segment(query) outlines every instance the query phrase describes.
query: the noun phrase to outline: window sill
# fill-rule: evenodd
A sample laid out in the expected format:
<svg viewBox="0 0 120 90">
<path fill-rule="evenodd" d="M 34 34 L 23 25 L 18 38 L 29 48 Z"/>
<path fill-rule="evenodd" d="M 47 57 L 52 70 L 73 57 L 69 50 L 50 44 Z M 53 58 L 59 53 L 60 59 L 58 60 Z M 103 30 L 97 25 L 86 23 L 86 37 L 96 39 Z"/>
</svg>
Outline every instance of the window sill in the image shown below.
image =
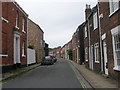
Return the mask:
<svg viewBox="0 0 120 90">
<path fill-rule="evenodd" d="M 88 60 L 85 61 L 88 62 Z"/>
<path fill-rule="evenodd" d="M 95 61 L 95 63 L 101 63 L 99 61 Z"/>
<path fill-rule="evenodd" d="M 117 71 L 120 71 L 120 66 L 115 66 L 113 69 Z"/>
<path fill-rule="evenodd" d="M 23 30 L 22 31 L 23 33 L 27 33 Z"/>
<path fill-rule="evenodd" d="M 23 58 L 27 57 L 25 56 L 27 55 L 22 55 Z"/>
<path fill-rule="evenodd" d="M 19 30 L 19 27 L 17 26 L 14 27 Z"/>
<path fill-rule="evenodd" d="M 0 54 L 0 57 L 8 57 L 8 55 L 2 54 Z"/>
<path fill-rule="evenodd" d="M 110 13 L 109 18 L 112 17 L 116 12 L 117 14 L 117 10 L 118 12 L 120 8 L 119 8 L 114 11 L 115 12 Z"/>
<path fill-rule="evenodd" d="M 98 28 L 97 26 L 96 29 L 95 27 L 93 31 L 97 30 Z"/>
<path fill-rule="evenodd" d="M 8 23 L 9 21 L 6 19 L 2 17 L 1 18 L 2 20 Z"/>
</svg>

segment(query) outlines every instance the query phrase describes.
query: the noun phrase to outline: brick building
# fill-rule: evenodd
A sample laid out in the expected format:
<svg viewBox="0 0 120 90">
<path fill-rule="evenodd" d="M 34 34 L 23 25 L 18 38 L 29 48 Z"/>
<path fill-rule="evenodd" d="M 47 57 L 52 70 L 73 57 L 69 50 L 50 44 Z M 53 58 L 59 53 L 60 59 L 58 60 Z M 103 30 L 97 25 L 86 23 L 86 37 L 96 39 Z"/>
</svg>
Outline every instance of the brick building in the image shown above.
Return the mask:
<svg viewBox="0 0 120 90">
<path fill-rule="evenodd" d="M 120 84 L 120 17 L 119 19 L 120 13 L 120 2 L 119 0 L 117 1 L 110 0 L 109 2 L 100 2 L 98 3 L 99 7 L 99 12 L 100 22 L 101 32 L 101 36 L 102 48 L 103 46 L 102 50 L 103 52 L 102 51 L 103 59 L 103 70 L 104 74 L 108 75 L 119 81 Z"/>
<path fill-rule="evenodd" d="M 27 63 L 27 19 L 28 15 L 25 12 L 17 3 L 18 2 L 11 1 L 13 2 L 2 2 L 2 17 L 0 17 L 0 18 L 2 21 L 2 53 L 0 53 L 0 54 L 2 57 L 2 66 L 3 72 L 7 72 L 6 71 L 13 68 L 13 65 L 16 69 L 16 67 L 20 67 L 22 65 L 26 65 Z"/>
<path fill-rule="evenodd" d="M 72 56 L 74 57 L 72 57 L 75 62 L 77 62 L 77 50 L 76 49 L 77 45 L 76 41 L 77 43 L 77 33 L 75 32 L 72 37 L 72 46 L 73 52 Z"/>
<path fill-rule="evenodd" d="M 76 32 L 77 32 L 77 41 L 78 53 L 79 57 L 78 55 L 79 59 L 79 64 L 85 63 L 84 62 L 85 58 L 84 60 L 84 31 L 85 23 L 81 23 L 83 24 L 79 25 Z"/>
<path fill-rule="evenodd" d="M 44 44 L 44 39 L 43 35 L 44 37 L 44 32 L 43 31 L 40 27 L 40 26 L 33 22 L 33 21 L 29 19 L 27 20 L 28 28 L 28 46 L 32 45 L 32 47 L 33 45 L 36 53 L 36 61 L 37 63 L 41 62 L 41 61 L 45 54 L 44 50 L 45 42 Z"/>
<path fill-rule="evenodd" d="M 49 55 L 54 55 L 58 58 L 61 58 L 61 46 L 59 46 L 59 47 L 51 49 L 49 52 Z"/>
<path fill-rule="evenodd" d="M 84 33 L 85 35 L 84 36 L 85 48 L 86 66 L 88 66 L 90 69 L 95 70 L 100 72 L 101 70 L 101 55 L 100 50 L 101 52 L 100 47 L 100 40 L 99 25 L 98 11 L 98 7 L 97 5 L 91 9 L 90 6 L 91 5 L 86 5 L 86 11 L 85 9 L 86 17 L 85 28 Z"/>
</svg>

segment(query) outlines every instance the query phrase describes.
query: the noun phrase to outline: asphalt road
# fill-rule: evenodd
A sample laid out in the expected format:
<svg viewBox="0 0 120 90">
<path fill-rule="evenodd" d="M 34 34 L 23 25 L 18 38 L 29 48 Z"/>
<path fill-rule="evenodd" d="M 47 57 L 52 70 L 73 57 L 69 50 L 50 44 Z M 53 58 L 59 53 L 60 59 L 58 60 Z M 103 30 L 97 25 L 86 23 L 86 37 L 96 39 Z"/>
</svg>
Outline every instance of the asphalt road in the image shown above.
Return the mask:
<svg viewBox="0 0 120 90">
<path fill-rule="evenodd" d="M 3 88 L 82 88 L 82 87 L 74 71 L 71 66 L 68 62 L 69 61 L 63 60 L 59 60 L 53 65 L 51 65 L 41 66 L 22 75 L 18 77 L 3 84 Z"/>
</svg>

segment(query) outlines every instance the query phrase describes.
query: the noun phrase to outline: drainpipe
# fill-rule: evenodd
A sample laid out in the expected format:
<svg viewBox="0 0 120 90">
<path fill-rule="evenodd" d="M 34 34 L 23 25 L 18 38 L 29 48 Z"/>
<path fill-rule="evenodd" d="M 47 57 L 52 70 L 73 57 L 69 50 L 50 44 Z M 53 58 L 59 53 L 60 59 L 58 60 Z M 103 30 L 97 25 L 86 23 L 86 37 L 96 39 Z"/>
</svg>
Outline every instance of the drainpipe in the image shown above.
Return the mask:
<svg viewBox="0 0 120 90">
<path fill-rule="evenodd" d="M 91 66 L 91 49 L 90 44 L 91 46 L 90 39 L 90 31 L 89 22 L 89 18 L 88 21 L 88 30 L 89 42 L 89 68 L 92 69 Z"/>
<path fill-rule="evenodd" d="M 28 16 L 27 18 L 27 68 L 28 66 Z"/>
<path fill-rule="evenodd" d="M 102 52 L 103 54 L 102 49 L 102 42 L 101 31 L 101 27 L 100 16 L 98 22 L 99 20 L 99 30 L 100 42 L 100 49 L 101 61 L 101 70 L 103 73 L 103 59 Z M 97 5 L 98 7 L 98 17 L 100 15 L 99 8 L 99 4 Z"/>
</svg>

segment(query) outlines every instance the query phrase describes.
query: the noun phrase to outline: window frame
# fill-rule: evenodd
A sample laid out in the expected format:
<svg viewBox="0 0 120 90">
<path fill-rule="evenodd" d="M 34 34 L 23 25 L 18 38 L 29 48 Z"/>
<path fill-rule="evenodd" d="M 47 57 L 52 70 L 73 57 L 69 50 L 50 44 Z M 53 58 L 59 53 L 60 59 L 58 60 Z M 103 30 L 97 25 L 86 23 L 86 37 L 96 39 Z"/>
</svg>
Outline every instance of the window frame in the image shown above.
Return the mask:
<svg viewBox="0 0 120 90">
<path fill-rule="evenodd" d="M 85 50 L 85 61 L 88 62 L 88 47 L 86 47 Z"/>
<path fill-rule="evenodd" d="M 95 63 L 100 63 L 99 51 L 99 43 L 95 43 L 94 46 L 94 51 L 95 59 Z M 98 50 L 98 51 L 96 55 L 96 50 Z M 97 60 L 98 58 L 99 60 L 99 61 Z M 97 54 L 98 54 L 98 55 L 97 56 Z"/>
<path fill-rule="evenodd" d="M 18 10 L 16 13 L 15 23 L 16 21 L 16 28 L 18 28 L 19 16 Z"/>
<path fill-rule="evenodd" d="M 26 33 L 25 32 L 25 19 L 26 18 L 22 17 L 22 32 Z"/>
<path fill-rule="evenodd" d="M 87 29 L 87 27 L 85 25 L 84 29 L 85 33 L 84 31 L 85 35 L 84 33 L 84 38 L 87 38 L 87 32 L 88 34 Z"/>
<path fill-rule="evenodd" d="M 113 51 L 114 62 L 114 66 L 113 69 L 119 71 L 120 71 L 120 65 L 118 65 L 117 56 L 116 56 L 115 43 L 114 37 L 117 35 L 120 35 L 120 31 L 117 31 L 120 29 L 120 25 L 116 27 L 112 29 L 111 28 L 112 39 Z"/>
<path fill-rule="evenodd" d="M 93 18 L 94 30 L 98 28 L 98 15 L 96 11 L 93 15 Z"/>
<path fill-rule="evenodd" d="M 22 57 L 26 57 L 25 52 L 25 41 L 23 41 L 22 46 Z"/>
<path fill-rule="evenodd" d="M 117 13 L 115 12 L 119 10 L 119 0 L 109 0 L 109 4 L 110 12 L 109 18 L 111 16 L 115 13 Z M 115 7 L 114 8 L 113 3 L 116 3 L 114 2 L 118 2 L 116 6 L 117 6 L 116 10 Z"/>
</svg>

